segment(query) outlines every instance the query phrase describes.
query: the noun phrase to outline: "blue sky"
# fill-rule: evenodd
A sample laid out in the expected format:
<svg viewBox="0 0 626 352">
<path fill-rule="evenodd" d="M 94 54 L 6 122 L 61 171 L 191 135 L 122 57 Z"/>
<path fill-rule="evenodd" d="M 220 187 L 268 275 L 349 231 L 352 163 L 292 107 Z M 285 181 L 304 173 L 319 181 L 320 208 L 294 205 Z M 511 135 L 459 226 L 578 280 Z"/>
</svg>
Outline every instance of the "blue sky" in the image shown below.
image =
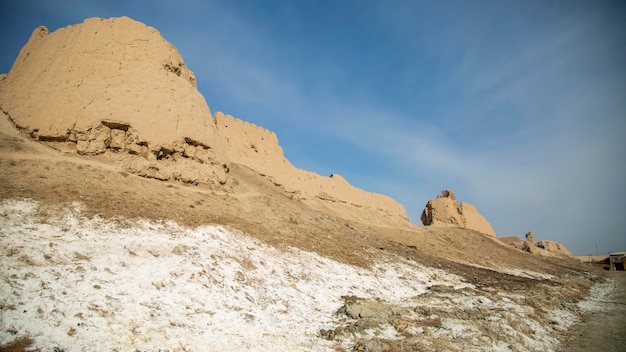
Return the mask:
<svg viewBox="0 0 626 352">
<path fill-rule="evenodd" d="M 453 189 L 459 200 L 474 203 L 500 236 L 522 236 L 533 230 L 537 239 L 551 239 L 563 243 L 576 254 L 595 253 L 596 242 L 600 253 L 626 249 L 626 1 L 449 1 L 268 0 L 264 1 L 27 1 L 3 1 L 0 7 L 0 72 L 6 72 L 35 27 L 43 24 L 52 30 L 93 17 L 128 16 L 157 28 L 179 51 L 198 79 L 199 88 L 213 112 L 221 111 L 275 131 L 288 159 L 296 166 L 325 175 L 338 172 L 359 188 L 390 195 L 404 205 L 411 220 L 418 223 L 424 204 L 444 189 Z"/>
</svg>

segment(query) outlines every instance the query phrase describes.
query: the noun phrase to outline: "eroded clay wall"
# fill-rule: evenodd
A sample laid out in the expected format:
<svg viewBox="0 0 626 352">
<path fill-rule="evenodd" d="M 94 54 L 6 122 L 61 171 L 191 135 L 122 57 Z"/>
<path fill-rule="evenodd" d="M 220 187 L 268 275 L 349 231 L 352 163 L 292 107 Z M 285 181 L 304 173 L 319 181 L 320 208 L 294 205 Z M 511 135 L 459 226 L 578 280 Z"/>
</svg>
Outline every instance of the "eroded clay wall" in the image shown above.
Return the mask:
<svg viewBox="0 0 626 352">
<path fill-rule="evenodd" d="M 92 18 L 78 24 L 59 29 L 51 33 L 44 27 L 37 28 L 21 51 L 10 72 L 0 81 L 0 107 L 18 127 L 29 132 L 33 138 L 50 143 L 63 144 L 81 154 L 123 153 L 130 157 L 125 169 L 138 175 L 164 180 L 178 180 L 189 183 L 227 182 L 227 163 L 232 162 L 247 165 L 289 191 L 310 198 L 328 200 L 376 209 L 406 218 L 405 208 L 389 197 L 364 191 L 352 186 L 341 176 L 324 177 L 292 166 L 286 159 L 274 133 L 220 112 L 213 117 L 205 100 L 197 90 L 194 76 L 174 47 L 163 38 L 157 30 L 126 17 L 106 19 Z"/>
<path fill-rule="evenodd" d="M 213 149 L 218 158 L 222 153 L 208 106 L 196 87 L 195 78 L 175 48 L 163 38 L 157 30 L 126 17 L 108 19 L 90 18 L 79 24 L 61 28 L 51 33 L 44 27 L 37 28 L 21 51 L 9 73 L 0 87 L 0 106 L 19 127 L 29 130 L 34 136 L 44 140 L 63 140 L 71 138 L 73 133 L 87 133 L 105 121 L 106 127 L 117 126 L 126 131 L 132 126 L 143 145 L 170 147 L 172 143 L 187 140 Z"/>
<path fill-rule="evenodd" d="M 137 155 L 151 161 L 131 163 L 129 170 L 145 176 L 163 179 L 176 179 L 192 183 L 210 181 L 226 182 L 226 160 L 208 105 L 197 89 L 194 75 L 186 66 L 178 51 L 155 29 L 126 17 L 108 19 L 90 18 L 82 23 L 61 28 L 51 33 L 44 26 L 35 29 L 26 45 L 21 50 L 12 68 L 0 85 L 0 107 L 19 128 L 26 130 L 35 138 L 47 142 L 71 144 L 79 154 L 100 154 L 110 151 Z"/>
<path fill-rule="evenodd" d="M 460 207 L 462 209 L 462 213 L 465 220 L 465 227 L 480 232 L 487 234 L 496 238 L 496 234 L 490 223 L 479 213 L 476 207 L 472 204 L 464 202 L 461 202 Z"/>
<path fill-rule="evenodd" d="M 447 190 L 443 190 L 441 195 L 434 199 L 428 201 L 422 213 L 421 217 L 422 223 L 426 226 L 455 226 L 467 228 L 486 234 L 490 236 L 497 237 L 495 232 L 490 224 L 478 211 L 474 205 L 464 202 L 458 203 L 453 191 Z"/>
<path fill-rule="evenodd" d="M 392 213 L 406 218 L 406 213 L 403 206 L 388 196 L 364 191 L 349 184 L 342 176 L 335 174 L 325 177 L 312 172 L 294 167 L 286 158 L 275 134 L 265 129 L 228 115 L 218 112 L 214 116 L 218 132 L 220 136 L 228 158 L 231 162 L 243 164 L 270 178 L 290 192 L 299 192 L 306 197 L 315 197 L 326 200 L 342 201 L 348 204 L 373 208 Z"/>
</svg>

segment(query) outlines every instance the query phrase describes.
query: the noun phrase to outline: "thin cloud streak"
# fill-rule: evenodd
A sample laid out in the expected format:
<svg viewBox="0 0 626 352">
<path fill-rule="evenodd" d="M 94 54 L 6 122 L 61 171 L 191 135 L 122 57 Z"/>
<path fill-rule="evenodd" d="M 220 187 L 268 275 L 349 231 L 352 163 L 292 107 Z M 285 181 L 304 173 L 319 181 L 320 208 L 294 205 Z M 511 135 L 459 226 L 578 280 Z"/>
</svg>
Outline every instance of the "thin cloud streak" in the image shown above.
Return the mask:
<svg viewBox="0 0 626 352">
<path fill-rule="evenodd" d="M 394 130 L 394 126 L 401 126 L 401 113 L 370 113 L 375 116 L 388 116 L 384 124 L 374 118 L 361 123 L 372 129 L 357 136 L 350 135 L 351 128 L 345 128 L 347 139 L 385 157 L 395 159 L 409 169 L 423 170 L 434 175 L 445 175 L 453 183 L 465 178 L 464 185 L 471 184 L 470 191 L 483 199 L 485 212 L 501 215 L 489 218 L 507 235 L 524 235 L 526 228 L 535 228 L 544 236 L 568 243 L 576 229 L 585 226 L 590 208 L 602 209 L 609 195 L 596 181 L 601 178 L 618 187 L 610 188 L 623 197 L 624 189 L 615 176 L 625 172 L 623 162 L 607 170 L 612 160 L 619 160 L 625 145 L 614 130 L 624 131 L 624 123 L 616 120 L 614 116 L 624 116 L 624 104 L 610 99 L 613 81 L 595 81 L 592 72 L 585 70 L 585 61 L 594 61 L 596 57 L 587 58 L 584 50 L 579 47 L 581 42 L 589 42 L 599 33 L 589 26 L 559 28 L 555 34 L 539 41 L 534 51 L 525 51 L 514 61 L 503 62 L 498 66 L 483 66 L 478 63 L 466 64 L 474 69 L 468 77 L 454 76 L 453 81 L 471 82 L 469 91 L 472 96 L 480 98 L 472 120 L 480 120 L 481 113 L 502 101 L 512 101 L 523 113 L 524 120 L 518 131 L 489 138 L 499 140 L 497 150 L 484 149 L 481 145 L 466 149 L 445 138 L 446 132 L 436 125 L 423 130 L 417 129 L 412 134 L 403 129 Z M 597 101 L 604 101 L 610 106 L 617 106 L 616 110 L 604 115 L 593 115 L 588 106 L 598 105 Z M 576 85 L 590 83 L 608 97 L 590 94 Z M 511 203 L 513 212 L 508 214 L 498 210 L 506 202 Z M 595 230 L 610 233 L 618 228 L 599 225 Z M 618 219 L 620 206 L 613 208 L 606 209 Z M 580 254 L 586 244 L 571 246 Z M 507 137 L 517 144 L 506 144 Z M 593 120 L 599 126 L 588 126 Z M 624 73 L 618 70 L 618 77 Z M 558 208 L 552 209 L 554 202 Z"/>
<path fill-rule="evenodd" d="M 626 147 L 622 134 L 626 129 L 626 44 L 626 29 L 618 14 L 625 7 L 614 1 L 576 2 L 473 3 L 358 2 L 358 11 L 346 4 L 325 8 L 279 1 L 271 4 L 214 2 L 193 1 L 182 7 L 159 1 L 149 9 L 115 3 L 95 9 L 77 7 L 61 13 L 51 8 L 43 12 L 56 21 L 82 22 L 82 17 L 126 14 L 159 29 L 170 42 L 177 47 L 197 77 L 199 86 L 213 112 L 219 110 L 275 131 L 286 154 L 295 165 L 325 174 L 336 171 L 361 188 L 385 193 L 404 203 L 413 221 L 417 222 L 424 203 L 445 187 L 455 190 L 460 200 L 472 202 L 491 221 L 498 234 L 523 236 L 530 229 L 540 238 L 559 240 L 576 253 L 586 254 L 589 243 L 584 234 L 594 233 L 606 244 L 603 250 L 626 250 L 626 241 L 613 233 L 626 226 L 620 212 L 626 192 L 621 179 L 626 172 L 622 154 Z"/>
</svg>

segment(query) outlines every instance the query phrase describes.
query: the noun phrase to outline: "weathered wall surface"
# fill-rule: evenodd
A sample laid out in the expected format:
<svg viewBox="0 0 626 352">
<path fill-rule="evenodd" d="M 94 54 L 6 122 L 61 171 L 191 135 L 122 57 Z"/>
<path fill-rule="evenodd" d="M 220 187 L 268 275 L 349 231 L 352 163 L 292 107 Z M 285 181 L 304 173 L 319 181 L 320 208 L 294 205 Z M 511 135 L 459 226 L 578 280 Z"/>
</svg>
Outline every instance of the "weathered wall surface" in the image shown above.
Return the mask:
<svg viewBox="0 0 626 352">
<path fill-rule="evenodd" d="M 500 238 L 501 241 L 514 247 L 530 253 L 544 256 L 557 257 L 574 257 L 572 253 L 562 244 L 554 241 L 548 240 L 535 241 L 535 237 L 532 232 L 528 232 L 525 236 L 525 240 L 523 240 L 518 237 L 514 237 Z"/>
<path fill-rule="evenodd" d="M 464 202 L 458 203 L 453 192 L 449 190 L 443 190 L 441 196 L 437 196 L 436 199 L 428 201 L 422 213 L 421 219 L 424 226 L 455 226 L 467 228 L 495 237 L 497 236 L 491 225 L 478 211 L 474 205 Z"/>
<path fill-rule="evenodd" d="M 218 112 L 214 117 L 218 132 L 230 161 L 248 166 L 291 192 L 299 192 L 302 196 L 311 198 L 316 197 L 320 199 L 331 201 L 339 201 L 357 206 L 378 209 L 391 214 L 400 216 L 406 219 L 406 213 L 403 206 L 388 196 L 364 191 L 349 184 L 342 176 L 335 174 L 326 177 L 304 170 L 295 167 L 286 159 L 275 134 L 265 129 L 225 114 Z"/>
<path fill-rule="evenodd" d="M 283 174 L 294 168 L 284 156 L 283 151 L 278 142 L 277 136 L 273 132 L 221 112 L 217 112 L 214 116 L 215 126 L 228 158 L 231 162 L 242 164 L 251 168 L 263 175 L 270 176 L 277 174 Z"/>
<path fill-rule="evenodd" d="M 0 107 L 18 127 L 28 132 L 33 138 L 87 155 L 110 154 L 123 162 L 126 170 L 141 176 L 163 180 L 177 180 L 189 183 L 226 183 L 229 161 L 248 166 L 284 188 L 305 198 L 339 202 L 384 212 L 407 219 L 404 207 L 389 197 L 364 191 L 350 185 L 343 177 L 336 175 L 325 177 L 293 167 L 285 158 L 275 134 L 259 127 L 220 113 L 213 117 L 205 100 L 197 90 L 194 74 L 186 67 L 176 48 L 162 38 L 158 30 L 126 17 L 107 19 L 89 18 L 82 23 L 59 29 L 51 33 L 44 27 L 37 28 L 21 51 L 8 75 L 0 77 Z"/>
<path fill-rule="evenodd" d="M 482 216 L 474 205 L 466 202 L 460 202 L 460 208 L 465 221 L 464 227 L 468 228 L 487 234 L 491 236 L 497 237 L 497 236 L 491 225 L 486 218 Z"/>
<path fill-rule="evenodd" d="M 0 108 L 8 114 L 16 125 L 40 140 L 72 143 L 80 154 L 100 154 L 109 150 L 141 155 L 150 160 L 178 158 L 202 164 L 203 173 L 225 182 L 225 166 L 227 161 L 216 132 L 209 108 L 201 94 L 197 91 L 194 74 L 186 67 L 182 58 L 175 48 L 163 38 L 157 30 L 126 17 L 106 19 L 90 18 L 80 24 L 61 28 L 51 33 L 44 27 L 37 28 L 21 51 L 12 68 L 0 85 Z M 186 171 L 168 171 L 157 163 L 146 165 L 134 165 L 140 172 L 148 172 L 151 167 L 161 178 L 170 179 Z"/>
<path fill-rule="evenodd" d="M 573 257 L 573 254 L 562 244 L 558 242 L 550 240 L 542 240 L 537 242 L 537 247 L 538 247 L 549 252 L 555 253 L 560 255 L 569 257 Z"/>
</svg>

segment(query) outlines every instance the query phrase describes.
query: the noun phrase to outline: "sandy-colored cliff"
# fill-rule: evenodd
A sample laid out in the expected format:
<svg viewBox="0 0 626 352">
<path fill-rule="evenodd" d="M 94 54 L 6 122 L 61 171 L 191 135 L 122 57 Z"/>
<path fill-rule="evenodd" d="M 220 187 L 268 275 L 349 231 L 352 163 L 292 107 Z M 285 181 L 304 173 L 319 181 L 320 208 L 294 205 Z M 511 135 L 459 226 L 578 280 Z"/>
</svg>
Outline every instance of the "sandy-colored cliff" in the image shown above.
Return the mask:
<svg viewBox="0 0 626 352">
<path fill-rule="evenodd" d="M 478 211 L 474 205 L 464 202 L 458 203 L 453 192 L 449 190 L 443 190 L 441 196 L 437 196 L 435 200 L 429 200 L 426 205 L 421 216 L 422 223 L 426 226 L 456 226 L 471 229 L 497 238 L 497 236 L 491 225 Z"/>
</svg>

